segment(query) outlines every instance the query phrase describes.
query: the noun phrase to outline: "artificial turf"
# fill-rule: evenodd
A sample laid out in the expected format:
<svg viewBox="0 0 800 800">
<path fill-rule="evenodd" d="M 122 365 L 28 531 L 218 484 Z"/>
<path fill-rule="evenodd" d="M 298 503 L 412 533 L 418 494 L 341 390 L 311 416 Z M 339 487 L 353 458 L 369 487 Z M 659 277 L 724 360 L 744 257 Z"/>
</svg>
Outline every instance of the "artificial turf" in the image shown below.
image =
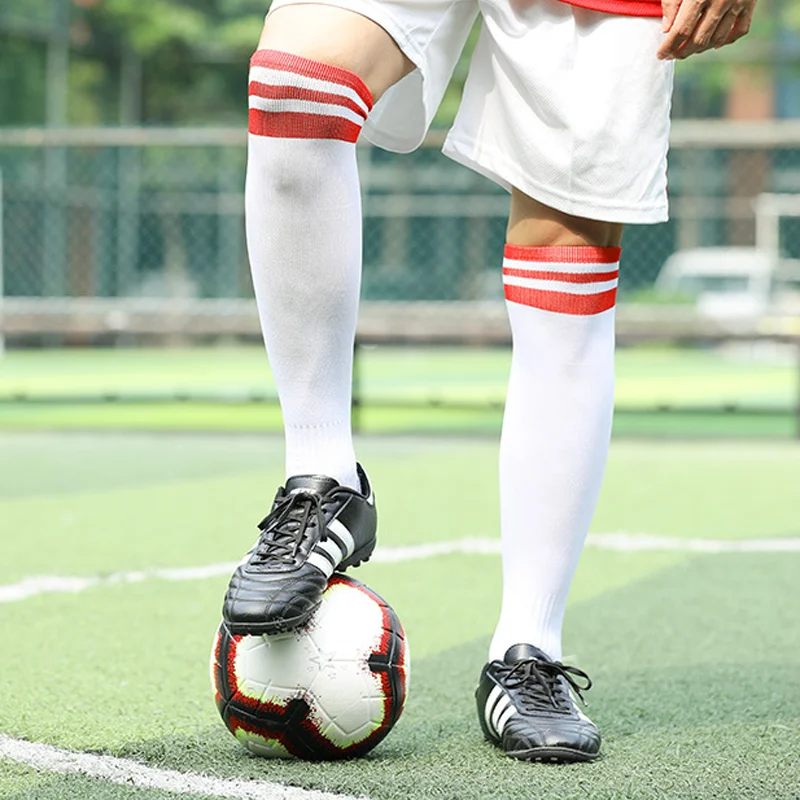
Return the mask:
<svg viewBox="0 0 800 800">
<path fill-rule="evenodd" d="M 488 641 L 485 636 L 416 660 L 410 704 L 396 731 L 374 755 L 358 764 L 326 764 L 314 768 L 294 762 L 265 763 L 245 757 L 215 726 L 177 741 L 168 737 L 126 746 L 124 754 L 191 770 L 199 763 L 212 765 L 216 774 L 258 777 L 379 798 L 530 798 L 651 798 L 796 798 L 800 782 L 798 710 L 796 704 L 800 683 L 797 670 L 786 670 L 787 663 L 796 664 L 800 643 L 791 608 L 774 609 L 775 596 L 796 590 L 796 567 L 775 555 L 750 559 L 698 557 L 598 597 L 572 604 L 565 645 L 596 678 L 589 710 L 605 735 L 604 757 L 596 764 L 559 767 L 514 763 L 479 738 L 472 695 Z"/>
<path fill-rule="evenodd" d="M 44 776 L 32 768 L 10 762 L 0 761 L 0 786 L 7 787 L 2 797 L 6 800 L 80 800 L 85 797 L 94 800 L 175 800 L 179 798 L 186 800 L 188 795 L 133 786 L 113 784 L 98 778 L 91 778 L 79 775 L 56 775 Z"/>
<path fill-rule="evenodd" d="M 191 431 L 279 431 L 281 420 L 265 355 L 261 347 L 220 347 L 208 348 L 10 351 L 0 363 L 0 429 L 33 429 Z M 751 352 L 647 347 L 621 349 L 617 356 L 617 415 L 614 432 L 619 435 L 791 437 L 799 433 L 796 359 L 791 352 L 773 351 L 756 356 Z M 359 351 L 356 394 L 361 403 L 354 418 L 362 432 L 496 432 L 500 425 L 510 355 L 506 349 L 364 347 Z"/>
<path fill-rule="evenodd" d="M 471 697 L 499 606 L 499 559 L 493 556 L 451 555 L 399 563 L 369 563 L 356 573 L 392 602 L 404 623 L 413 649 L 410 702 L 396 730 L 366 760 L 336 764 L 265 761 L 248 756 L 222 726 L 213 707 L 206 664 L 226 577 L 175 583 L 158 580 L 98 586 L 79 594 L 44 595 L 3 606 L 0 657 L 0 732 L 70 748 L 104 751 L 166 768 L 272 781 L 381 798 L 681 798 L 796 798 L 800 780 L 800 631 L 796 624 L 798 553 L 693 555 L 682 552 L 612 552 L 588 548 L 578 569 L 567 618 L 564 657 L 590 672 L 595 682 L 588 711 L 604 732 L 603 759 L 591 765 L 556 767 L 513 763 L 480 739 Z M 167 566 L 194 566 L 238 559 L 281 474 L 281 444 L 276 436 L 1 434 L 0 585 L 32 575 L 91 575 Z M 784 444 L 615 442 L 593 530 L 724 539 L 798 537 L 797 477 L 800 472 L 800 447 Z M 496 442 L 445 438 L 365 437 L 357 445 L 378 489 L 383 545 L 496 536 Z M 169 797 L 168 793 L 111 786 L 95 779 L 40 774 L 0 760 L 0 796 L 41 800 Z"/>
<path fill-rule="evenodd" d="M 0 372 L 0 398 L 8 399 L 182 398 L 230 400 L 275 396 L 275 388 L 266 357 L 261 346 L 242 347 L 33 350 L 11 350 L 4 355 Z M 739 351 L 644 347 L 620 349 L 617 354 L 617 399 L 625 407 L 677 406 L 702 407 L 733 405 L 791 409 L 796 399 L 796 353 L 792 350 L 757 356 Z M 503 348 L 491 349 L 439 347 L 384 347 L 362 347 L 358 357 L 357 384 L 366 401 L 503 402 L 511 353 Z"/>
</svg>

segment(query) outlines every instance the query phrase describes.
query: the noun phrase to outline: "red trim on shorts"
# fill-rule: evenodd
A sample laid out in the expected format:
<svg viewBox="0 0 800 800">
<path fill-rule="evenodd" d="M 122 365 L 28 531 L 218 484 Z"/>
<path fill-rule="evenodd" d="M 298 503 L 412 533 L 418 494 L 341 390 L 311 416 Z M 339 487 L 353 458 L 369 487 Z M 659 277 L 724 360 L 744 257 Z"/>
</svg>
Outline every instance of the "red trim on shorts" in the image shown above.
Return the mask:
<svg viewBox="0 0 800 800">
<path fill-rule="evenodd" d="M 346 108 L 356 113 L 366 120 L 367 114 L 362 107 L 348 97 L 331 93 L 290 85 L 274 85 L 266 84 L 256 81 L 251 81 L 249 85 L 249 94 L 267 99 L 283 99 L 302 100 L 321 103 Z"/>
<path fill-rule="evenodd" d="M 349 70 L 280 51 L 265 49 L 260 49 L 255 52 L 251 58 L 250 65 L 291 72 L 304 76 L 334 82 L 353 89 L 361 98 L 371 111 L 373 104 L 373 99 L 370 90 L 357 74 Z"/>
<path fill-rule="evenodd" d="M 560 0 L 564 3 L 596 11 L 619 15 L 645 17 L 661 17 L 663 12 L 661 1 L 635 0 Z"/>
<path fill-rule="evenodd" d="M 594 315 L 610 309 L 614 307 L 616 298 L 616 288 L 601 293 L 582 295 L 529 288 L 506 284 L 504 288 L 506 300 L 542 310 L 558 313 L 576 315 Z"/>
<path fill-rule="evenodd" d="M 505 258 L 516 260 L 546 263 L 556 262 L 578 264 L 610 264 L 619 262 L 621 253 L 621 247 L 567 246 L 522 246 L 506 244 L 504 252 Z"/>
<path fill-rule="evenodd" d="M 286 112 L 274 113 L 252 108 L 249 111 L 248 129 L 250 134 L 269 137 L 309 139 L 330 139 L 356 143 L 360 134 L 362 126 L 342 117 L 306 113 Z"/>
<path fill-rule="evenodd" d="M 536 270 L 529 270 L 503 267 L 503 275 L 518 277 L 529 279 L 546 280 L 550 280 L 582 284 L 598 282 L 604 282 L 617 279 L 619 274 L 618 270 L 600 273 L 588 273 L 556 272 Z"/>
</svg>

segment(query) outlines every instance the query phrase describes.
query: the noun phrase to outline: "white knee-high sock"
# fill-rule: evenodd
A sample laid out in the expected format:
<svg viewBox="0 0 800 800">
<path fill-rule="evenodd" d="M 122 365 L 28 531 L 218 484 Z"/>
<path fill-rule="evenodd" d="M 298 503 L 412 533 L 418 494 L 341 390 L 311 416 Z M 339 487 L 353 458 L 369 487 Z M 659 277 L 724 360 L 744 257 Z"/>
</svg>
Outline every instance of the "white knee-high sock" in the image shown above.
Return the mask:
<svg viewBox="0 0 800 800">
<path fill-rule="evenodd" d="M 620 248 L 576 247 L 520 247 L 507 245 L 503 271 L 505 291 L 513 338 L 513 355 L 500 448 L 500 481 L 503 587 L 502 611 L 490 649 L 490 659 L 502 659 L 507 647 L 522 642 L 538 646 L 554 659 L 561 659 L 561 631 L 567 596 L 599 494 L 608 451 L 613 409 L 614 310 Z"/>
<path fill-rule="evenodd" d="M 372 105 L 371 93 L 358 76 L 346 70 L 277 51 L 259 50 L 252 57 L 249 81 L 249 138 L 246 189 L 246 226 L 249 257 L 264 338 L 280 398 L 285 428 L 287 476 L 314 473 L 327 475 L 358 489 L 350 420 L 353 350 L 361 276 L 361 206 L 355 143 Z"/>
</svg>

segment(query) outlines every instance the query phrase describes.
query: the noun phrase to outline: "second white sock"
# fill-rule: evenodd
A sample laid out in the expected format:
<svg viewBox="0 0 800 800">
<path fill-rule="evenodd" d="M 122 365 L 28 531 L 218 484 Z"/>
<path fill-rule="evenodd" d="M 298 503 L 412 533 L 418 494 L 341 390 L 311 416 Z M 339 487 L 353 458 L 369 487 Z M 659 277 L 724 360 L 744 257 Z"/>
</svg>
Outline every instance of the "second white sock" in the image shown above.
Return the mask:
<svg viewBox="0 0 800 800">
<path fill-rule="evenodd" d="M 513 338 L 513 355 L 500 449 L 500 482 L 503 586 L 502 611 L 490 649 L 490 659 L 501 659 L 509 646 L 522 642 L 536 645 L 554 659 L 561 659 L 561 630 L 567 596 L 598 497 L 608 451 L 613 409 L 614 310 L 620 249 L 587 247 L 505 247 L 504 284 Z"/>
</svg>

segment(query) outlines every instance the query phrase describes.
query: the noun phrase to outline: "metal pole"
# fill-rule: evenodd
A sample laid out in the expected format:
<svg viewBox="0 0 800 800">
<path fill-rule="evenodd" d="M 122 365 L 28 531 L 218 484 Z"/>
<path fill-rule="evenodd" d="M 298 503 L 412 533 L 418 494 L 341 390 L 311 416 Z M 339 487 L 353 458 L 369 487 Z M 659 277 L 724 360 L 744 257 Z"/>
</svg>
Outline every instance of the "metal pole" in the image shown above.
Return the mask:
<svg viewBox="0 0 800 800">
<path fill-rule="evenodd" d="M 105 276 L 102 291 L 111 296 L 121 296 L 134 292 L 137 277 L 139 232 L 141 219 L 140 204 L 140 189 L 144 155 L 142 147 L 138 142 L 116 147 L 117 169 L 117 198 L 116 207 L 117 225 L 115 274 Z M 120 106 L 119 121 L 121 125 L 136 125 L 140 123 L 141 107 L 142 62 L 129 45 L 125 44 L 122 49 L 120 66 Z"/>
<path fill-rule="evenodd" d="M 797 362 L 798 370 L 797 393 L 797 400 L 795 412 L 796 416 L 796 425 L 795 436 L 800 442 L 800 338 L 797 341 Z"/>
<path fill-rule="evenodd" d="M 351 410 L 351 425 L 354 433 L 360 433 L 362 425 L 362 407 L 360 365 L 360 354 L 361 348 L 358 338 L 354 339 L 353 352 L 352 381 Z"/>
<path fill-rule="evenodd" d="M 217 229 L 218 233 L 216 263 L 208 265 L 217 272 L 213 281 L 209 281 L 209 285 L 213 285 L 214 295 L 218 297 L 237 297 L 239 293 L 239 278 L 242 261 L 242 233 L 243 227 L 241 217 L 230 208 L 227 198 L 240 189 L 241 171 L 236 151 L 229 148 L 222 148 L 217 151 Z"/>
<path fill-rule="evenodd" d="M 66 124 L 67 116 L 69 53 L 69 0 L 53 0 L 51 8 L 51 27 L 46 56 L 46 76 L 47 82 L 46 105 L 46 124 L 50 127 L 58 127 Z"/>
<path fill-rule="evenodd" d="M 44 224 L 44 261 L 42 273 L 42 294 L 61 297 L 67 293 L 67 225 L 65 205 L 67 178 L 67 156 L 64 147 L 47 147 L 44 153 L 45 172 L 44 181 L 45 195 L 43 200 L 45 209 Z M 52 26 L 47 49 L 46 75 L 47 83 L 46 108 L 46 127 L 64 127 L 67 121 L 67 108 L 69 53 L 69 6 L 67 0 L 52 0 Z"/>
<path fill-rule="evenodd" d="M 755 201 L 755 247 L 767 251 L 777 259 L 780 253 L 780 221 L 781 211 L 779 203 L 774 195 L 766 193 L 759 194 Z"/>
<path fill-rule="evenodd" d="M 0 359 L 5 355 L 5 338 L 3 328 L 3 305 L 4 291 L 3 242 L 3 189 L 2 172 L 0 172 Z"/>
</svg>

